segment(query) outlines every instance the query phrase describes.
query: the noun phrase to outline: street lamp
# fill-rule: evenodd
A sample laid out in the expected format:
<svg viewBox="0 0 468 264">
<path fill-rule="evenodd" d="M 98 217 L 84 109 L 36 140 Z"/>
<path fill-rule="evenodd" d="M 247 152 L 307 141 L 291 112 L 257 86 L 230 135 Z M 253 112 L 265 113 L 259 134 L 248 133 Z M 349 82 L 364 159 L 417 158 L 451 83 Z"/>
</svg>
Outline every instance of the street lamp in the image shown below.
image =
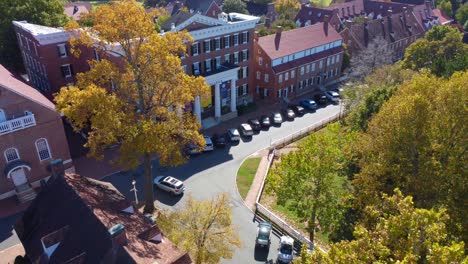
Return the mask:
<svg viewBox="0 0 468 264">
<path fill-rule="evenodd" d="M 132 182 L 133 188 L 129 191 L 133 191 L 135 196 L 135 201 L 137 205 L 138 203 L 138 199 L 136 186 L 136 182 L 134 179 Z"/>
</svg>

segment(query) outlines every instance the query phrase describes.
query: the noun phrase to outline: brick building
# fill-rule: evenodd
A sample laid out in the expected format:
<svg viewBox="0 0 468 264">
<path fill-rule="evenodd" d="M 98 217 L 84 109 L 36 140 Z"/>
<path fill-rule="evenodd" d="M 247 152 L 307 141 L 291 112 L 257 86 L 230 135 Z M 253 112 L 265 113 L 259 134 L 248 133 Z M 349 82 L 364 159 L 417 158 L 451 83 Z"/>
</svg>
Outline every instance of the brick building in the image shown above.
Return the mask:
<svg viewBox="0 0 468 264">
<path fill-rule="evenodd" d="M 52 159 L 59 158 L 64 160 L 66 169 L 73 172 L 73 167 L 63 126 L 61 115 L 55 111 L 55 106 L 37 90 L 20 81 L 0 65 L 0 151 L 3 155 L 0 161 L 0 167 L 4 175 L 0 179 L 0 200 L 16 195 L 20 202 L 34 199 L 35 195 L 34 187 L 40 186 L 40 181 L 48 179 L 50 174 L 47 170 L 47 166 Z"/>
<path fill-rule="evenodd" d="M 64 86 L 74 84 L 76 80 L 75 76 L 77 72 L 82 72 L 90 69 L 86 60 L 93 57 L 92 50 L 84 50 L 78 59 L 70 53 L 70 46 L 68 42 L 70 36 L 68 32 L 60 28 L 55 28 L 28 23 L 24 21 L 13 21 L 18 40 L 18 43 L 29 79 L 31 85 L 42 92 L 47 98 L 52 99 L 54 93 L 56 93 Z"/>
<path fill-rule="evenodd" d="M 167 31 L 177 31 L 186 30 L 193 37 L 194 41 L 188 49 L 187 57 L 182 57 L 182 64 L 187 74 L 204 77 L 207 83 L 211 88 L 211 94 L 205 98 L 197 97 L 193 105 L 193 111 L 205 128 L 224 120 L 237 116 L 237 106 L 253 101 L 252 80 L 249 76 L 252 66 L 253 35 L 255 26 L 259 21 L 258 17 L 235 13 L 226 14 L 221 12 L 217 19 L 196 13 L 179 12 L 163 24 L 162 28 Z"/>
<path fill-rule="evenodd" d="M 333 27 L 329 27 L 328 22 L 324 22 L 305 27 L 283 32 L 281 28 L 278 28 L 276 34 L 258 38 L 254 42 L 254 52 L 255 56 L 254 67 L 254 80 L 255 94 L 256 98 L 267 100 L 273 102 L 286 101 L 299 95 L 323 89 L 324 85 L 339 78 L 341 72 L 341 68 L 343 55 L 342 38 Z"/>
</svg>

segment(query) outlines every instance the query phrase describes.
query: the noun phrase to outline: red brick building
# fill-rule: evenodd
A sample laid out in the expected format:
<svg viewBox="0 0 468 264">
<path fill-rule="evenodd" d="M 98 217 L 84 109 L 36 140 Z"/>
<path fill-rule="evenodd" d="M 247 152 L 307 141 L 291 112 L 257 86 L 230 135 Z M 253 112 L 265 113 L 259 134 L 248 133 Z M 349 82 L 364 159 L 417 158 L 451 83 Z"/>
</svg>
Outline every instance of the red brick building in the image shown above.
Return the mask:
<svg viewBox="0 0 468 264">
<path fill-rule="evenodd" d="M 75 76 L 77 72 L 82 72 L 90 69 L 87 60 L 94 57 L 93 50 L 84 50 L 78 59 L 70 53 L 69 37 L 69 33 L 63 29 L 31 24 L 24 21 L 13 21 L 18 40 L 19 47 L 22 54 L 23 60 L 29 79 L 31 85 L 42 92 L 47 98 L 52 99 L 54 93 L 56 93 L 64 86 L 74 84 L 76 80 Z"/>
<path fill-rule="evenodd" d="M 255 39 L 254 44 L 254 52 L 255 56 L 254 67 L 254 80 L 255 94 L 256 98 L 267 100 L 273 102 L 286 101 L 299 95 L 312 92 L 324 87 L 326 84 L 339 78 L 341 72 L 341 68 L 343 55 L 342 38 L 333 27 L 329 27 L 327 22 L 287 31 L 283 32 L 281 28 L 278 28 L 276 34 L 262 37 Z"/>
<path fill-rule="evenodd" d="M 20 202 L 34 199 L 36 193 L 32 188 L 40 186 L 40 180 L 47 180 L 51 173 L 47 171 L 48 164 L 54 159 L 63 159 L 67 171 L 74 171 L 63 127 L 61 115 L 55 111 L 55 106 L 37 90 L 20 81 L 0 65 L 0 151 L 3 155 L 0 159 L 0 167 L 4 175 L 0 179 L 0 200 L 16 195 Z"/>
</svg>

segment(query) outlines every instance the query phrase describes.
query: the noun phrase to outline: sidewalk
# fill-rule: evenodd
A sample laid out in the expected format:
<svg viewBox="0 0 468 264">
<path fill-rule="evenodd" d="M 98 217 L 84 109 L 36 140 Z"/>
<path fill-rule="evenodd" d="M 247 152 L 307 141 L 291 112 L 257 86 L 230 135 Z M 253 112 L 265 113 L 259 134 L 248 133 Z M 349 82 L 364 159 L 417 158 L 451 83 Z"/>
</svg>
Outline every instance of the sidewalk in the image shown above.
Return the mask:
<svg viewBox="0 0 468 264">
<path fill-rule="evenodd" d="M 16 257 L 20 255 L 24 257 L 25 251 L 22 244 L 18 244 L 2 251 L 0 251 L 0 254 L 2 261 L 1 263 L 4 263 L 13 264 Z"/>
</svg>

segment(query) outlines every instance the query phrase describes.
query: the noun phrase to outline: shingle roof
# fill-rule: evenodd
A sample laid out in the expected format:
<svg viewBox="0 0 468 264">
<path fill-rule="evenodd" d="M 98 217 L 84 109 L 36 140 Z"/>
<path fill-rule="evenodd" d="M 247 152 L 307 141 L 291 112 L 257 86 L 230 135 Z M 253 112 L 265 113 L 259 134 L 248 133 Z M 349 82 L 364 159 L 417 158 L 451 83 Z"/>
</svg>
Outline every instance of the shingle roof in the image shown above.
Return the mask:
<svg viewBox="0 0 468 264">
<path fill-rule="evenodd" d="M 71 17 L 75 20 L 79 20 L 81 15 L 83 14 L 87 14 L 90 12 L 91 8 L 91 4 L 87 2 L 70 2 L 72 3 L 67 3 L 64 7 L 64 12 L 67 16 Z"/>
<path fill-rule="evenodd" d="M 308 56 L 289 62 L 281 64 L 277 66 L 272 67 L 275 73 L 279 73 L 299 66 L 316 61 L 322 58 L 328 57 L 328 56 L 342 52 L 343 50 L 342 46 L 338 47 L 337 47 L 330 49 Z"/>
<path fill-rule="evenodd" d="M 174 23 L 175 26 L 177 26 L 182 23 L 189 19 L 191 17 L 197 14 L 195 13 L 190 13 L 179 10 L 176 14 L 172 16 L 161 25 L 162 26 L 160 27 L 166 31 L 170 31 L 172 23 Z"/>
<path fill-rule="evenodd" d="M 441 24 L 443 25 L 448 24 L 454 21 L 455 20 L 445 15 L 443 11 L 439 9 L 434 9 L 432 10 L 434 14 L 434 15 L 438 17 Z"/>
<path fill-rule="evenodd" d="M 309 5 L 302 5 L 301 9 L 300 10 L 296 16 L 295 21 L 299 20 L 301 24 L 301 26 L 305 26 L 306 21 L 307 23 L 308 21 L 310 26 L 311 25 L 319 22 L 323 22 L 324 15 L 328 15 L 330 18 L 333 14 L 333 10 L 328 10 L 326 9 L 313 7 Z"/>
<path fill-rule="evenodd" d="M 140 238 L 140 234 L 147 234 L 149 229 L 154 236 L 154 231 L 160 233 L 159 229 L 155 228 L 146 217 L 139 213 L 128 214 L 121 211 L 126 205 L 125 197 L 114 188 L 112 184 L 72 174 L 50 180 L 46 188 L 42 190 L 15 227 L 27 253 L 33 262 L 44 257 L 41 241 L 43 237 L 67 226 L 65 234 L 60 237 L 60 244 L 50 257 L 50 263 L 64 263 L 73 258 L 84 254 L 85 263 L 102 263 L 112 248 L 112 242 L 109 229 L 118 224 L 123 224 L 128 242 L 118 250 L 116 263 L 181 263 L 185 264 L 192 263 L 189 257 L 178 249 L 175 245 L 161 234 L 162 240 L 159 244 Z M 184 262 L 178 262 L 181 258 L 187 260 Z"/>
<path fill-rule="evenodd" d="M 328 26 L 328 34 L 325 34 L 324 27 L 324 23 L 317 23 L 313 25 L 287 31 L 283 31 L 279 37 L 275 34 L 259 38 L 258 44 L 268 55 L 272 59 L 274 59 L 305 50 L 309 48 L 315 47 L 342 39 L 342 38 L 331 25 Z"/>
<path fill-rule="evenodd" d="M 0 65 L 0 86 L 28 99 L 41 105 L 51 110 L 55 111 L 55 105 L 50 101 L 36 89 L 21 81 L 14 77 L 12 73 L 10 73 L 7 69 Z"/>
</svg>

